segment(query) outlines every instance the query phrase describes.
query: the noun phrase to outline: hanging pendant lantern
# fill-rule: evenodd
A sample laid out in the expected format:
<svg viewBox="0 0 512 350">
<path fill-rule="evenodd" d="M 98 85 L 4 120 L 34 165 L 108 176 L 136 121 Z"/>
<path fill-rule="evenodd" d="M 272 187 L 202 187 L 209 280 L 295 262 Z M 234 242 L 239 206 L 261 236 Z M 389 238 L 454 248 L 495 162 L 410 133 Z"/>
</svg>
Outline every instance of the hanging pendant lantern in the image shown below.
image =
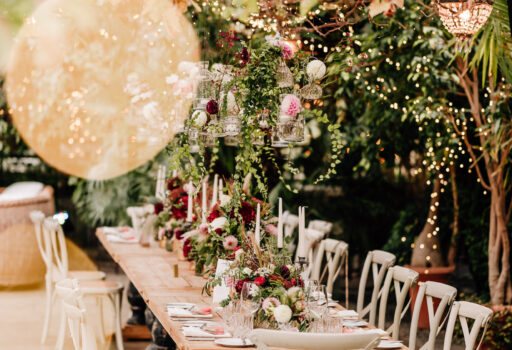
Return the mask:
<svg viewBox="0 0 512 350">
<path fill-rule="evenodd" d="M 463 51 L 470 51 L 470 46 L 472 37 L 487 21 L 492 11 L 493 5 L 493 0 L 436 0 L 436 6 L 443 24 L 448 31 L 456 36 L 457 40 L 457 50 Z"/>
</svg>

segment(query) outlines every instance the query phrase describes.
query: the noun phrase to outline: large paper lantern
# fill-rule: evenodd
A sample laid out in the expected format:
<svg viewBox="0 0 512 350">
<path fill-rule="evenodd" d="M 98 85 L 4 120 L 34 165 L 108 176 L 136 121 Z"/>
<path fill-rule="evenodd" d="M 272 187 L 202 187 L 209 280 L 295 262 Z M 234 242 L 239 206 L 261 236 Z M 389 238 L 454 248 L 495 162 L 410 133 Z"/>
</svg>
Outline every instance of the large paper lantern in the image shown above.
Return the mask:
<svg viewBox="0 0 512 350">
<path fill-rule="evenodd" d="M 194 73 L 197 69 L 194 63 L 199 59 L 199 44 L 193 28 L 182 13 L 167 0 L 46 0 L 26 20 L 18 36 L 8 68 L 6 87 L 9 106 L 15 125 L 28 145 L 46 162 L 65 173 L 89 179 L 107 179 L 123 174 L 148 161 L 167 145 L 186 117 L 194 92 Z"/>
</svg>

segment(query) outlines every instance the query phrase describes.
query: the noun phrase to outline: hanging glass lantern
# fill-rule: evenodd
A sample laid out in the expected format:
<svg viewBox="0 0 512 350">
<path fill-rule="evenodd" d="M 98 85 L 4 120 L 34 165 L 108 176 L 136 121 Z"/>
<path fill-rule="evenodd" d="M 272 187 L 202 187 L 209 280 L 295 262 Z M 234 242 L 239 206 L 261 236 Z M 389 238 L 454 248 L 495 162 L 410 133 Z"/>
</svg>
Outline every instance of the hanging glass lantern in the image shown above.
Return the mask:
<svg viewBox="0 0 512 350">
<path fill-rule="evenodd" d="M 469 51 L 472 37 L 487 21 L 492 11 L 493 5 L 493 0 L 437 0 L 436 4 L 441 20 L 448 31 L 456 36 L 457 40 L 457 50 L 461 50 Z"/>
<path fill-rule="evenodd" d="M 280 148 L 287 147 L 288 143 L 283 137 L 282 130 L 283 132 L 283 125 L 284 123 L 279 122 L 276 126 L 272 128 L 271 133 L 271 146 L 276 148 Z"/>
<path fill-rule="evenodd" d="M 305 99 L 313 100 L 322 97 L 322 89 L 319 85 L 312 82 L 311 82 L 306 85 L 300 90 L 301 96 Z"/>
<path fill-rule="evenodd" d="M 215 138 L 211 133 L 207 132 L 200 132 L 199 135 L 199 139 L 204 146 L 207 147 L 214 147 L 216 143 L 216 139 Z"/>
<path fill-rule="evenodd" d="M 278 66 L 276 73 L 276 77 L 277 83 L 280 88 L 288 88 L 293 86 L 294 82 L 294 80 L 293 75 L 291 71 L 284 61 L 284 60 L 281 59 Z"/>
</svg>

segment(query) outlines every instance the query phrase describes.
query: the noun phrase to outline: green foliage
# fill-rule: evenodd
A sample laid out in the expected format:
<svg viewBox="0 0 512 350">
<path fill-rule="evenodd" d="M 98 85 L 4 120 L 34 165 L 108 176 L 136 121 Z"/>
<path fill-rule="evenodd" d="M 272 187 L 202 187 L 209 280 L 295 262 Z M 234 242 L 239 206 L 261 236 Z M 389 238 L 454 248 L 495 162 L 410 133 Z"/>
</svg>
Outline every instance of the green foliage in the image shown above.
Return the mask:
<svg viewBox="0 0 512 350">
<path fill-rule="evenodd" d="M 396 255 L 397 258 L 396 265 L 405 265 L 410 263 L 412 253 L 411 244 L 414 243 L 414 239 L 420 232 L 424 223 L 425 212 L 424 214 L 421 210 L 420 214 L 417 207 L 412 205 L 408 205 L 400 212 L 398 220 L 396 221 L 391 230 L 391 234 L 387 242 L 382 248 L 383 250 L 388 251 Z"/>
<path fill-rule="evenodd" d="M 155 185 L 156 171 L 151 171 L 155 163 L 150 162 L 124 175 L 113 179 L 102 181 L 98 181 L 86 180 L 73 177 L 69 178 L 68 184 L 75 187 L 72 197 L 73 202 L 81 221 L 85 223 L 90 227 L 114 225 L 130 225 L 131 223 L 125 209 L 129 206 L 135 206 L 147 202 L 147 197 L 154 192 Z"/>
<path fill-rule="evenodd" d="M 471 63 L 481 68 L 481 76 L 482 87 L 484 87 L 488 77 L 490 77 L 491 82 L 495 85 L 500 76 L 504 78 L 507 83 L 512 83 L 512 39 L 511 35 L 507 4 L 506 0 L 496 0 L 493 6 L 493 10 L 487 24 L 480 30 L 479 34 L 474 37 L 475 48 Z"/>
</svg>

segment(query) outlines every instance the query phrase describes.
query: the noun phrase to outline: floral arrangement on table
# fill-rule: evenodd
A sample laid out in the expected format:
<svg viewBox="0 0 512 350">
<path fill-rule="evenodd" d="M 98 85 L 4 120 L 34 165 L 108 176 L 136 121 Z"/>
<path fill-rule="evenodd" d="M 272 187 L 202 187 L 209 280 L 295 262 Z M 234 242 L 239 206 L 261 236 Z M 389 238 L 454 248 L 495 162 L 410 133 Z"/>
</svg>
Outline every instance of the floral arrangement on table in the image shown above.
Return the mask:
<svg viewBox="0 0 512 350">
<path fill-rule="evenodd" d="M 189 190 L 195 191 L 195 187 L 189 188 L 190 184 L 184 182 L 180 176 L 176 176 L 166 180 L 167 188 L 166 197 L 161 201 L 154 203 L 154 213 L 156 216 L 155 224 L 156 234 L 155 240 L 160 241 L 165 238 L 169 242 L 173 237 L 180 240 L 185 232 L 191 224 L 187 221 L 188 212 Z M 192 221 L 197 221 L 197 216 L 194 212 L 192 216 Z"/>
<path fill-rule="evenodd" d="M 214 268 L 218 259 L 233 259 L 235 251 L 241 246 L 244 240 L 252 241 L 257 218 L 257 208 L 259 203 L 261 209 L 260 216 L 260 221 L 272 231 L 272 225 L 267 223 L 269 216 L 268 206 L 251 196 L 245 195 L 239 201 L 235 201 L 231 195 L 220 192 L 218 198 L 217 202 L 206 215 L 205 220 L 197 222 L 192 230 L 184 234 L 186 254 L 184 254 L 189 260 L 194 260 L 197 273 L 202 273 L 205 269 Z"/>
<path fill-rule="evenodd" d="M 279 329 L 279 328 L 294 329 L 302 331 L 306 330 L 309 324 L 306 305 L 306 294 L 304 288 L 304 283 L 300 275 L 300 271 L 296 266 L 291 264 L 291 258 L 287 257 L 287 251 L 276 251 L 270 248 L 273 244 L 271 240 L 267 240 L 265 248 L 254 247 L 254 245 L 247 245 L 235 251 L 234 259 L 229 269 L 221 276 L 215 276 L 210 279 L 209 286 L 221 285 L 223 280 L 232 289 L 229 297 L 221 302 L 221 306 L 226 306 L 233 300 L 239 299 L 244 283 L 251 282 L 258 287 L 252 300 L 257 302 L 258 308 L 255 312 L 255 327 Z"/>
</svg>

